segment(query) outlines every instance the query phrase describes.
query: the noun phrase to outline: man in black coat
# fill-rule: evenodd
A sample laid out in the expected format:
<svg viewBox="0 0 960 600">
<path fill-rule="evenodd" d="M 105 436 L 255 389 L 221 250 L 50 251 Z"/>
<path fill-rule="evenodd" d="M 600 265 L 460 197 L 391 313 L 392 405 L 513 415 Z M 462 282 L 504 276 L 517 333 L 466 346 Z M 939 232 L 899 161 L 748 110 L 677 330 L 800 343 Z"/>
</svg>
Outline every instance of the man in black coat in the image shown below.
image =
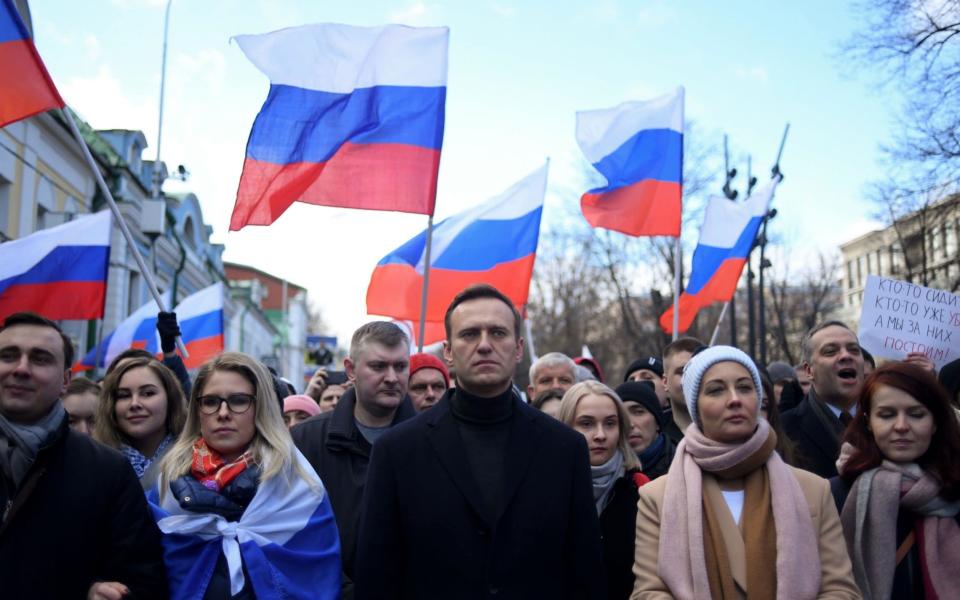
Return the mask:
<svg viewBox="0 0 960 600">
<path fill-rule="evenodd" d="M 356 563 L 356 596 L 359 600 L 408 599 L 535 598 L 606 598 L 599 528 L 593 496 L 587 447 L 583 436 L 522 402 L 511 381 L 523 351 L 520 315 L 507 297 L 489 285 L 477 285 L 460 292 L 446 312 L 444 355 L 457 374 L 457 388 L 448 391 L 434 408 L 386 433 L 373 451 L 364 499 Z"/>
<path fill-rule="evenodd" d="M 395 425 L 413 417 L 416 413 L 406 393 L 409 374 L 409 343 L 403 331 L 395 323 L 376 321 L 361 326 L 353 335 L 349 356 L 345 361 L 347 375 L 354 385 L 339 400 L 334 410 L 321 414 L 294 427 L 291 431 L 294 442 L 319 475 L 329 496 L 339 531 L 343 572 L 342 600 L 350 600 L 353 596 L 354 561 L 361 502 L 372 448 L 382 434 Z"/>
<path fill-rule="evenodd" d="M 127 460 L 119 453 L 71 430 L 60 397 L 69 382 L 73 353 L 72 344 L 51 321 L 27 312 L 9 316 L 0 331 L 0 530 L 0 596 L 7 598 L 167 598 L 168 589 L 159 533 L 139 483 Z"/>
<path fill-rule="evenodd" d="M 864 362 L 857 336 L 841 321 L 827 321 L 816 326 L 805 335 L 802 344 L 804 367 L 811 380 L 811 389 L 797 406 L 781 415 L 783 430 L 796 445 L 798 466 L 828 479 L 837 475 L 836 461 L 839 456 L 842 433 L 855 413 L 864 381 L 863 370 Z"/>
</svg>

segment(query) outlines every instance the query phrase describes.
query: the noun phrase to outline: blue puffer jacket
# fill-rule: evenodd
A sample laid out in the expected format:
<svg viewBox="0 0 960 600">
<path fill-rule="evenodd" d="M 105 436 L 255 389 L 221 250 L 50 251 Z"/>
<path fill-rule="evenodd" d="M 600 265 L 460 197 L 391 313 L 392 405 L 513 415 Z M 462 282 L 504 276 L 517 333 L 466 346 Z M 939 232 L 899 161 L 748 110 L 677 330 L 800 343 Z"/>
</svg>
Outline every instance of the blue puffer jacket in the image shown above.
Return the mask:
<svg viewBox="0 0 960 600">
<path fill-rule="evenodd" d="M 238 521 L 258 490 L 260 472 L 258 468 L 251 465 L 219 492 L 207 488 L 190 473 L 182 476 L 170 484 L 171 492 L 184 510 L 197 513 L 212 513 L 220 515 L 229 521 Z M 240 593 L 234 596 L 230 592 L 230 577 L 225 557 L 221 552 L 204 595 L 204 600 L 255 600 L 249 576 L 244 565 L 245 584 Z"/>
</svg>

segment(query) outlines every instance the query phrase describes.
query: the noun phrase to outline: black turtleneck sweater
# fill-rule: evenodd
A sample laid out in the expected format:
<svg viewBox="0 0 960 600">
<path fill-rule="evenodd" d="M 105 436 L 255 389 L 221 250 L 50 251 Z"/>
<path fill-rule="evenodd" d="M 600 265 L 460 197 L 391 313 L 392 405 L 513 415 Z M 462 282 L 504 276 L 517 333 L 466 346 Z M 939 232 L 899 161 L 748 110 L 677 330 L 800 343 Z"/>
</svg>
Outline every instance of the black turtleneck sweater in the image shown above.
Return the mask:
<svg viewBox="0 0 960 600">
<path fill-rule="evenodd" d="M 502 500 L 503 476 L 505 472 L 507 445 L 510 429 L 510 420 L 514 413 L 514 395 L 511 387 L 497 397 L 485 398 L 473 395 L 460 388 L 456 389 L 451 398 L 451 409 L 464 443 L 466 455 L 474 478 L 478 484 L 490 519 L 495 519 L 500 511 Z"/>
</svg>

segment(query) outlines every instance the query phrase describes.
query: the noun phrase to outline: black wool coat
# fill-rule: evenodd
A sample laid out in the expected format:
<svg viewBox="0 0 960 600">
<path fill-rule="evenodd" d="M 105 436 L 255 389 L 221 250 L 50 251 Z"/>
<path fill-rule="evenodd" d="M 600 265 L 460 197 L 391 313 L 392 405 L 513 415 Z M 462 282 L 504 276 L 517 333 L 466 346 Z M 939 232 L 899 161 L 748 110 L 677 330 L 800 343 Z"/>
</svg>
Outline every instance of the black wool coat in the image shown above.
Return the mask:
<svg viewBox="0 0 960 600">
<path fill-rule="evenodd" d="M 350 600 L 353 596 L 353 583 L 354 561 L 361 502 L 367 477 L 371 446 L 357 428 L 354 417 L 356 401 L 355 389 L 350 388 L 340 399 L 334 410 L 314 417 L 296 426 L 290 431 L 295 444 L 318 474 L 329 496 L 340 536 L 342 566 L 344 574 L 342 600 Z M 408 397 L 404 397 L 394 416 L 393 426 L 414 417 L 416 413 Z"/>
<path fill-rule="evenodd" d="M 812 472 L 826 479 L 837 476 L 836 462 L 840 451 L 840 438 L 833 428 L 839 428 L 839 422 L 833 414 L 825 415 L 829 419 L 836 421 L 836 423 L 826 423 L 822 417 L 816 413 L 812 405 L 812 390 L 795 408 L 781 415 L 782 428 L 795 445 L 798 467 Z M 822 410 L 829 412 L 828 407 Z"/>
<path fill-rule="evenodd" d="M 435 600 L 488 598 L 526 600 L 607 598 L 598 521 L 593 497 L 587 447 L 582 435 L 515 398 L 506 450 L 506 458 L 499 515 L 489 515 L 472 472 L 450 401 L 451 390 L 435 407 L 382 435 L 374 449 L 367 481 L 356 564 L 356 599 L 370 600 L 399 599 Z"/>
<path fill-rule="evenodd" d="M 159 531 L 150 511 L 142 488 L 129 462 L 118 452 L 70 430 L 64 418 L 58 439 L 50 446 L 42 450 L 16 495 L 0 528 L 0 598 L 55 599 L 86 598 L 90 585 L 97 581 L 118 581 L 130 588 L 132 599 L 166 599 L 169 595 Z"/>
<path fill-rule="evenodd" d="M 627 473 L 615 482 L 611 498 L 599 517 L 608 590 L 608 599 L 613 600 L 627 600 L 631 595 L 634 585 L 633 565 L 635 558 L 636 519 L 639 496 L 637 485 L 633 477 L 635 471 Z"/>
</svg>

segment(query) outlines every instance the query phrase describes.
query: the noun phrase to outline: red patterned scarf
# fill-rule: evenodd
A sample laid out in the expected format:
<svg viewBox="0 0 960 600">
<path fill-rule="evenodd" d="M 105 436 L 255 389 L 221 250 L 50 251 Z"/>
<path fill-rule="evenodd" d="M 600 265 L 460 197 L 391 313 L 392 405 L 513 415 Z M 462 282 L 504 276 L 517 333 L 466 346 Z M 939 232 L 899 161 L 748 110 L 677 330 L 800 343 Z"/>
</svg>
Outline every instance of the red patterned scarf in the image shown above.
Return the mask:
<svg viewBox="0 0 960 600">
<path fill-rule="evenodd" d="M 193 447 L 193 457 L 191 469 L 191 474 L 207 488 L 219 492 L 246 469 L 252 462 L 252 454 L 249 450 L 245 452 L 233 462 L 226 463 L 220 453 L 208 446 L 204 439 L 200 437 Z"/>
</svg>

